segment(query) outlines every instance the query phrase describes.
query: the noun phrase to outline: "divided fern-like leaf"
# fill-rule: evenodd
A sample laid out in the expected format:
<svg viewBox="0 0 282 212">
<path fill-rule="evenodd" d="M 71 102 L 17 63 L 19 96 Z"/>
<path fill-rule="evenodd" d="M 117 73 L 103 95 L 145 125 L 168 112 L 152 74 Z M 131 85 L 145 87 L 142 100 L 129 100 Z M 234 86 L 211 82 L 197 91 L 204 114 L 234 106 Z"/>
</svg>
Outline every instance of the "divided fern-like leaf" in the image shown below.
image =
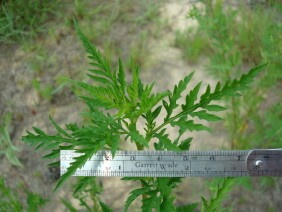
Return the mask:
<svg viewBox="0 0 282 212">
<path fill-rule="evenodd" d="M 140 145 L 147 147 L 149 147 L 148 145 L 148 141 L 143 137 L 144 136 L 140 134 L 139 131 L 138 131 L 135 129 L 131 129 L 127 137 L 126 136 L 126 140 L 129 136 L 131 139 L 131 140 Z"/>
<path fill-rule="evenodd" d="M 187 76 L 176 85 L 175 86 L 172 94 L 169 95 L 169 104 L 164 100 L 163 99 L 163 104 L 167 112 L 167 115 L 164 120 L 167 121 L 171 116 L 174 109 L 178 107 L 177 102 L 181 97 L 181 93 L 186 90 L 186 88 L 188 84 L 191 80 L 193 76 L 194 72 L 193 72 Z"/>
<path fill-rule="evenodd" d="M 201 211 L 204 212 L 212 212 L 218 209 L 218 208 L 222 208 L 222 201 L 227 197 L 227 193 L 231 191 L 231 189 L 234 184 L 234 178 L 224 178 L 222 184 L 218 186 L 214 195 L 214 196 L 211 197 L 210 200 L 206 200 L 206 199 L 202 197 L 202 202 L 203 202 Z"/>
<path fill-rule="evenodd" d="M 151 190 L 151 189 L 148 185 L 148 187 L 139 188 L 134 190 L 130 192 L 130 196 L 127 199 L 125 203 L 124 210 L 126 212 L 133 201 L 139 196 L 146 193 L 147 192 Z"/>
<path fill-rule="evenodd" d="M 226 108 L 222 106 L 218 105 L 207 105 L 202 107 L 209 111 L 213 112 L 217 112 L 226 110 Z"/>
<path fill-rule="evenodd" d="M 201 95 L 198 102 L 197 101 L 201 85 L 201 82 L 196 85 L 189 93 L 186 97 L 185 104 L 182 105 L 182 112 L 170 118 L 165 120 L 165 122 L 156 128 L 152 133 L 155 133 L 169 123 L 175 126 L 176 125 L 178 126 L 186 123 L 180 120 L 181 117 L 186 117 L 201 108 L 211 111 L 221 111 L 225 109 L 225 108 L 219 105 L 214 104 L 210 104 L 212 101 L 219 100 L 224 97 L 229 96 L 236 96 L 240 95 L 239 92 L 245 90 L 254 79 L 263 69 L 267 64 L 264 64 L 251 69 L 247 74 L 243 74 L 239 80 L 235 79 L 236 80 L 226 82 L 222 88 L 220 82 L 217 83 L 215 88 L 212 93 L 209 85 L 208 85 L 205 92 Z M 207 120 L 211 120 L 215 121 L 221 119 L 214 115 L 209 115 L 202 113 L 195 113 L 202 118 Z M 195 128 L 192 127 L 191 130 L 207 130 L 208 128 L 198 124 L 195 126 L 192 121 L 189 120 L 189 126 L 194 126 Z M 170 111 L 169 106 L 167 102 L 163 101 L 163 104 L 167 111 Z M 177 125 L 175 120 L 179 119 Z M 188 129 L 190 128 L 184 127 Z"/>
<path fill-rule="evenodd" d="M 107 60 L 101 56 L 100 52 L 95 48 L 85 36 L 82 32 L 78 26 L 77 22 L 74 19 L 74 22 L 75 28 L 80 39 L 83 43 L 85 49 L 88 54 L 89 52 L 89 58 L 93 60 L 92 65 L 95 66 L 101 70 L 106 72 L 105 74 L 106 76 L 110 76 L 110 69 L 109 64 Z M 95 72 L 94 70 L 93 72 Z"/>
<path fill-rule="evenodd" d="M 125 79 L 125 75 L 123 65 L 121 59 L 119 59 L 118 79 L 117 79 L 121 88 L 122 92 L 125 93 L 126 83 Z"/>
<path fill-rule="evenodd" d="M 148 192 L 146 192 L 146 195 L 150 197 L 148 197 L 142 200 L 143 204 L 141 208 L 142 210 L 142 212 L 146 212 L 155 210 L 156 212 L 160 212 L 160 210 L 161 200 L 162 200 L 160 196 L 158 196 L 158 189 L 154 189 L 156 190 L 151 190 Z"/>
<path fill-rule="evenodd" d="M 186 96 L 186 103 L 182 105 L 182 107 L 183 111 L 187 110 L 191 107 L 193 107 L 196 100 L 197 100 L 199 91 L 202 83 L 201 82 L 197 84 L 194 88 L 194 89 L 190 91 L 189 95 Z"/>
<path fill-rule="evenodd" d="M 74 174 L 77 169 L 82 167 L 86 162 L 88 159 L 92 157 L 92 155 L 96 153 L 103 145 L 100 144 L 100 145 L 93 146 L 92 148 L 84 149 L 80 149 L 75 151 L 78 153 L 82 153 L 83 155 L 74 158 L 74 162 L 72 162 L 70 167 L 66 170 L 68 171 L 62 175 L 57 184 L 55 188 L 55 192 L 63 183 L 67 179 L 72 175 Z"/>
<path fill-rule="evenodd" d="M 179 144 L 180 145 L 178 147 L 182 150 L 186 151 L 184 150 L 189 150 L 190 149 L 190 145 L 192 141 L 192 138 L 188 138 L 184 140 Z M 178 144 L 178 139 L 177 142 Z"/>
<path fill-rule="evenodd" d="M 180 151 L 180 148 L 176 145 L 168 138 L 168 134 L 163 134 L 165 133 L 165 129 L 164 129 L 159 133 L 157 133 L 153 136 L 157 138 L 158 138 L 159 142 L 159 149 L 157 150 L 167 150 Z"/>
<path fill-rule="evenodd" d="M 49 114 L 49 118 L 51 122 L 58 132 L 59 133 L 69 138 L 72 138 L 72 136 L 64 130 L 54 121 L 50 115 Z M 35 131 L 36 132 L 39 134 L 44 134 L 44 133 L 42 130 L 41 132 Z"/>
<path fill-rule="evenodd" d="M 199 118 L 199 119 L 203 119 L 209 121 L 219 121 L 223 119 L 213 114 L 210 114 L 208 113 L 204 110 L 199 110 L 201 111 L 193 112 L 190 114 L 192 117 L 196 117 L 195 116 Z"/>
<path fill-rule="evenodd" d="M 115 92 L 112 87 L 104 87 L 98 86 L 100 87 L 94 86 L 92 86 L 82 82 L 76 82 L 80 87 L 84 89 L 88 92 L 93 96 L 93 100 L 97 103 L 95 104 L 102 106 L 107 109 L 120 108 L 115 100 L 117 96 L 116 96 Z M 85 100 L 87 100 L 86 98 Z"/>
<path fill-rule="evenodd" d="M 99 203 L 103 212 L 113 212 L 113 210 L 107 206 L 104 202 L 100 201 L 99 202 Z"/>
<path fill-rule="evenodd" d="M 177 126 L 179 127 L 179 134 L 182 135 L 186 130 L 193 131 L 201 131 L 205 130 L 206 131 L 210 131 L 210 127 L 209 129 L 208 127 L 203 125 L 203 124 L 196 123 L 195 124 L 193 120 L 186 120 L 186 117 L 182 117 L 177 121 L 175 121 L 171 123 L 172 127 Z"/>
<path fill-rule="evenodd" d="M 128 88 L 127 86 L 127 91 L 129 95 L 129 97 L 133 106 L 137 105 L 138 100 L 138 96 L 139 80 L 139 70 L 137 65 L 134 69 L 133 67 L 132 74 L 133 74 L 132 77 L 133 77 L 131 85 Z"/>
</svg>

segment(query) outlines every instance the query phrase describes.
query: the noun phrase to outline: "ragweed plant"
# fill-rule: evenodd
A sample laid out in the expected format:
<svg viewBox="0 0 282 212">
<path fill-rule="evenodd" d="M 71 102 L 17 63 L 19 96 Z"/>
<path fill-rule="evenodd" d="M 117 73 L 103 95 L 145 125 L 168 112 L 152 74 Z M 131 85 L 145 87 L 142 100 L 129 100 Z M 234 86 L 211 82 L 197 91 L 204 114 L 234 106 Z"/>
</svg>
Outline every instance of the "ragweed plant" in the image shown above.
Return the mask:
<svg viewBox="0 0 282 212">
<path fill-rule="evenodd" d="M 80 97 L 89 106 L 89 111 L 81 115 L 90 119 L 91 123 L 86 126 L 79 126 L 75 123 L 66 124 L 66 129 L 61 128 L 50 116 L 51 122 L 57 131 L 55 135 L 49 135 L 37 127 L 33 127 L 34 132 L 27 131 L 27 135 L 23 137 L 23 141 L 37 148 L 49 152 L 42 158 L 51 159 L 59 159 L 60 150 L 74 150 L 78 153 L 84 154 L 76 158 L 67 171 L 59 180 L 55 188 L 56 191 L 78 168 L 82 167 L 89 158 L 99 150 L 110 150 L 113 156 L 120 147 L 122 140 L 134 142 L 137 150 L 149 149 L 149 143 L 155 141 L 154 146 L 155 150 L 167 150 L 180 151 L 189 149 L 192 138 L 184 138 L 185 131 L 201 131 L 210 129 L 198 120 L 215 121 L 222 120 L 215 113 L 226 109 L 215 102 L 225 97 L 232 96 L 240 96 L 240 92 L 248 88 L 251 83 L 265 65 L 258 66 L 250 70 L 247 74 L 243 74 L 240 79 L 236 79 L 222 83 L 218 82 L 213 89 L 209 84 L 202 94 L 200 90 L 201 82 L 187 92 L 189 83 L 192 79 L 193 73 L 188 75 L 175 86 L 172 92 L 168 91 L 155 94 L 151 93 L 154 83 L 145 86 L 140 79 L 138 66 L 132 66 L 132 83 L 127 83 L 123 64 L 120 59 L 117 68 L 110 67 L 109 62 L 85 36 L 75 22 L 76 29 L 90 60 L 91 69 L 89 69 L 87 76 L 94 81 L 95 85 L 79 81 L 73 81 L 90 95 Z M 142 196 L 142 211 L 173 211 L 185 209 L 193 210 L 197 205 L 186 206 L 177 209 L 174 204 L 173 190 L 181 180 L 181 178 L 169 178 L 127 177 L 122 180 L 132 180 L 141 182 L 141 187 L 131 191 L 125 205 L 125 212 L 138 196 Z M 179 128 L 177 139 L 172 140 L 166 132 L 169 126 Z M 89 183 L 86 177 L 79 181 L 76 191 L 80 190 Z M 144 134 L 137 127 L 137 122 L 140 118 L 145 120 Z M 162 123 L 157 124 L 156 119 L 160 114 L 161 110 L 165 110 L 166 114 Z M 105 204 L 99 201 L 102 211 L 110 210 Z M 185 102 L 180 106 L 178 102 L 185 94 Z M 51 166 L 59 166 L 60 161 L 55 161 Z M 206 208 L 210 204 L 205 202 Z"/>
</svg>

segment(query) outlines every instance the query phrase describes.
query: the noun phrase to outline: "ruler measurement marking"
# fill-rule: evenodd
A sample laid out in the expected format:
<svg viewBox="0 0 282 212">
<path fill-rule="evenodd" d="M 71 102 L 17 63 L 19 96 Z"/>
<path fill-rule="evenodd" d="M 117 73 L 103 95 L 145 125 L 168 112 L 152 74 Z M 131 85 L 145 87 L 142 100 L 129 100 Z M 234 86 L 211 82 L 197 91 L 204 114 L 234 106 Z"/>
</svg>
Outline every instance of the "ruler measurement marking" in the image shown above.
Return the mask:
<svg viewBox="0 0 282 212">
<path fill-rule="evenodd" d="M 277 149 L 275 150 L 215 150 L 201 151 L 197 150 L 177 152 L 171 151 L 154 151 L 150 150 L 142 151 L 117 151 L 113 159 L 110 151 L 99 151 L 86 162 L 82 168 L 78 169 L 74 175 L 79 176 L 141 176 L 162 177 L 167 176 L 178 177 L 201 176 L 244 176 L 248 175 L 255 176 L 261 176 L 265 175 L 272 176 L 282 176 L 282 150 Z M 61 163 L 61 174 L 64 174 L 72 161 L 74 156 L 75 158 L 83 154 L 72 151 L 68 150 L 63 150 L 60 155 Z"/>
</svg>

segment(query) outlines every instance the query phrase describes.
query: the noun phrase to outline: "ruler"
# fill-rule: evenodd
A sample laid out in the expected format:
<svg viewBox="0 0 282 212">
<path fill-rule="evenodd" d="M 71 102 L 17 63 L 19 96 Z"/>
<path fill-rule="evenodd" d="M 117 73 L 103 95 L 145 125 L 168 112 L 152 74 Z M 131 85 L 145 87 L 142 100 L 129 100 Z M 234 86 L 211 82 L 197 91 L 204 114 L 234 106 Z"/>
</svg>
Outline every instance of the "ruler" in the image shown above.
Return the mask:
<svg viewBox="0 0 282 212">
<path fill-rule="evenodd" d="M 114 177 L 191 177 L 195 176 L 214 177 L 220 176 L 225 177 L 256 176 L 282 176 L 282 149 L 257 149 L 253 150 L 220 150 L 198 151 L 193 150 L 176 152 L 174 151 L 116 151 L 114 158 L 110 151 L 99 151 L 90 158 L 81 168 L 77 169 L 73 176 L 91 176 Z M 72 150 L 60 150 L 60 161 L 61 175 L 63 175 L 71 165 L 75 157 L 79 157 L 83 153 L 77 153 Z"/>
</svg>

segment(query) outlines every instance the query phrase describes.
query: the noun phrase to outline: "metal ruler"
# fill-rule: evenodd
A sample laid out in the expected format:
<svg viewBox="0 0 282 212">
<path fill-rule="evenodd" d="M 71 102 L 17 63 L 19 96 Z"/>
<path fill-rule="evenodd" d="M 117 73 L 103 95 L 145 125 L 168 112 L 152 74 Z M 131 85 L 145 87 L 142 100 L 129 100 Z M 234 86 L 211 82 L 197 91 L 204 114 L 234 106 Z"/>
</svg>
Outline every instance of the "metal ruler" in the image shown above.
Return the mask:
<svg viewBox="0 0 282 212">
<path fill-rule="evenodd" d="M 171 151 L 117 151 L 113 158 L 110 151 L 99 151 L 86 162 L 83 167 L 77 169 L 73 176 L 84 176 L 123 177 L 179 177 L 208 176 L 214 177 L 219 176 L 229 177 L 250 176 L 282 176 L 282 149 L 259 149 L 255 150 L 221 150 L 199 151 L 192 150 L 179 152 Z M 61 175 L 63 175 L 74 160 L 74 158 L 83 155 L 80 153 L 76 153 L 72 150 L 61 150 L 60 157 Z"/>
</svg>

